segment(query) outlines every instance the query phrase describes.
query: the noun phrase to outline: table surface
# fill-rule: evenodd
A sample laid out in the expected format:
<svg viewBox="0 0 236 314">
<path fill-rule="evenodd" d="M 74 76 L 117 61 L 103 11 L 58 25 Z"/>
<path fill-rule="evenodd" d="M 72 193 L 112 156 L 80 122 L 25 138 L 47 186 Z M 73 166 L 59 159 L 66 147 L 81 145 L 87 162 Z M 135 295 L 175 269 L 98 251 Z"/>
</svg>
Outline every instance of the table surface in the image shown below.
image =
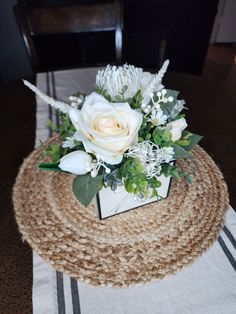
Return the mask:
<svg viewBox="0 0 236 314">
<path fill-rule="evenodd" d="M 27 243 L 23 243 L 15 222 L 11 199 L 11 192 L 15 177 L 22 161 L 33 149 L 35 134 L 35 99 L 33 94 L 23 86 L 21 80 L 9 84 L 0 86 L 0 128 L 1 132 L 0 143 L 2 150 L 0 157 L 1 172 L 0 181 L 1 196 L 0 201 L 1 214 L 0 219 L 0 237 L 1 241 L 0 268 L 1 277 L 0 290 L 0 308 L 2 313 L 32 313 L 31 299 L 32 273 L 32 253 Z M 169 73 L 164 81 L 170 88 L 181 90 L 182 97 L 186 99 L 189 110 L 187 117 L 192 130 L 205 136 L 201 144 L 214 159 L 221 169 L 229 186 L 230 196 L 230 203 L 236 209 L 236 187 L 235 183 L 236 171 L 236 147 L 235 142 L 236 126 L 235 122 L 236 110 L 236 66 L 233 62 L 235 52 L 234 48 L 217 46 L 210 48 L 204 70 L 203 75 L 198 77 L 183 74 Z"/>
</svg>

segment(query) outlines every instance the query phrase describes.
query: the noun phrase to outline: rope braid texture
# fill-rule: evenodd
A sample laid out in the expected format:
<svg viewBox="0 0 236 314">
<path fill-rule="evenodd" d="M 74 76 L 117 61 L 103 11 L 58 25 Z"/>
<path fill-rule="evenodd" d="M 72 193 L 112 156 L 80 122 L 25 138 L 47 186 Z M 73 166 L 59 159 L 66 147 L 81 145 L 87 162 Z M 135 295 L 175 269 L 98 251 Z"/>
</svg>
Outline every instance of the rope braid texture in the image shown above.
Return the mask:
<svg viewBox="0 0 236 314">
<path fill-rule="evenodd" d="M 198 145 L 193 151 L 194 158 L 190 160 L 182 160 L 178 162 L 183 169 L 194 174 L 193 184 L 189 185 L 183 180 L 178 181 L 173 180 L 168 198 L 160 202 L 153 203 L 104 220 L 98 220 L 96 207 L 92 203 L 87 209 L 77 201 L 71 189 L 73 176 L 64 173 L 45 171 L 38 169 L 40 150 L 35 150 L 23 163 L 15 183 L 13 197 L 16 219 L 23 239 L 27 241 L 33 249 L 56 269 L 80 280 L 94 285 L 124 287 L 141 284 L 161 279 L 167 275 L 175 273 L 191 263 L 206 250 L 217 238 L 220 231 L 224 224 L 225 214 L 228 207 L 228 195 L 227 188 L 221 173 L 209 155 Z M 47 143 L 56 140 L 51 138 Z"/>
</svg>

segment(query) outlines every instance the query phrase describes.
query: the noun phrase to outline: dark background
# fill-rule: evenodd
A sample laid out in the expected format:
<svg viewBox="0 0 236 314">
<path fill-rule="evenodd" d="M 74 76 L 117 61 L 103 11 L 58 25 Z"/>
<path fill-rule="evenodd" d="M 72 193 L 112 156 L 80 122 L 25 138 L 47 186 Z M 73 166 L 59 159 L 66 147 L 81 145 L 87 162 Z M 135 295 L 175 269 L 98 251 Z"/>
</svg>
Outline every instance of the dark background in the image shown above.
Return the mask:
<svg viewBox="0 0 236 314">
<path fill-rule="evenodd" d="M 203 66 L 214 19 L 217 11 L 218 0 L 136 0 L 123 0 L 124 14 L 123 45 L 123 61 L 150 69 L 158 69 L 163 58 L 169 58 L 171 62 L 170 71 L 200 74 Z M 80 50 L 81 46 L 86 47 L 88 59 L 87 65 L 106 64 L 114 60 L 114 33 L 87 34 L 77 34 L 53 36 L 36 36 L 34 40 L 39 51 L 42 71 L 51 67 L 55 69 L 77 67 L 82 65 Z M 16 0 L 0 0 L 0 82 L 5 82 L 33 75 L 27 54 L 12 8 L 16 4 Z M 60 0 L 24 0 L 24 5 L 29 8 L 53 5 L 57 6 L 83 3 L 95 3 L 100 1 Z M 164 40 L 165 46 L 164 55 L 160 59 L 160 45 Z"/>
</svg>

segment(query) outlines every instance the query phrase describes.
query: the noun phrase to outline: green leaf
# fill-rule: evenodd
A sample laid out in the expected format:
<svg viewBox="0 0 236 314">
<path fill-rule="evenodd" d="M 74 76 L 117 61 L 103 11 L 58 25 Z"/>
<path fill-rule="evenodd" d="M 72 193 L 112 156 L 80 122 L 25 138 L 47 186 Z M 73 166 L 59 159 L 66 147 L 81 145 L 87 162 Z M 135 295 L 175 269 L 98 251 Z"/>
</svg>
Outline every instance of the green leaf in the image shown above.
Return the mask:
<svg viewBox="0 0 236 314">
<path fill-rule="evenodd" d="M 173 144 L 173 147 L 175 151 L 175 157 L 178 158 L 189 158 L 193 156 L 190 153 L 180 146 L 176 144 Z"/>
<path fill-rule="evenodd" d="M 189 146 L 190 142 L 191 141 L 184 139 L 182 139 L 175 142 L 175 143 L 180 146 L 185 146 L 183 147 Z"/>
<path fill-rule="evenodd" d="M 78 200 L 86 207 L 88 206 L 100 188 L 101 186 L 103 176 L 102 175 L 98 175 L 95 177 L 91 177 L 91 175 L 89 174 L 84 174 L 86 175 L 77 176 L 73 181 L 73 191 Z"/>
<path fill-rule="evenodd" d="M 43 170 L 49 170 L 63 172 L 66 172 L 62 170 L 58 167 L 59 163 L 60 162 L 56 162 L 54 163 L 43 163 L 39 164 L 39 168 Z"/>
<path fill-rule="evenodd" d="M 173 102 L 176 102 L 174 101 L 178 98 L 179 92 L 179 91 L 168 89 L 167 90 L 166 97 L 172 96 L 173 98 Z"/>
<path fill-rule="evenodd" d="M 160 144 L 162 140 L 161 135 L 160 136 L 158 128 L 155 128 L 153 132 L 153 138 L 154 142 L 156 145 L 160 145 Z"/>
<path fill-rule="evenodd" d="M 150 139 L 151 138 L 151 134 L 149 133 L 148 133 L 145 138 L 146 141 Z"/>
<path fill-rule="evenodd" d="M 167 90 L 167 92 L 165 96 L 167 98 L 171 96 L 173 97 L 173 101 L 172 102 L 164 103 L 161 104 L 161 109 L 163 110 L 164 114 L 169 115 L 170 115 L 175 105 L 179 92 L 174 90 Z"/>
<path fill-rule="evenodd" d="M 125 181 L 125 188 L 128 193 L 132 193 L 133 191 L 133 189 L 132 180 L 128 179 Z"/>
<path fill-rule="evenodd" d="M 61 147 L 60 145 L 56 143 L 57 144 L 51 144 L 47 149 L 46 147 L 47 153 L 50 157 L 51 156 L 53 163 L 57 162 L 60 159 L 61 155 Z"/>
<path fill-rule="evenodd" d="M 171 133 L 167 128 L 164 132 L 163 137 L 162 135 L 163 140 L 167 142 L 171 141 L 172 137 L 172 134 Z"/>
<path fill-rule="evenodd" d="M 95 91 L 100 94 L 109 101 L 111 101 L 111 97 L 107 92 L 106 90 L 98 86 L 95 86 Z"/>
<path fill-rule="evenodd" d="M 162 167 L 162 174 L 166 177 L 170 176 L 170 170 L 172 166 L 171 164 L 163 164 Z"/>
<path fill-rule="evenodd" d="M 193 135 L 188 139 L 190 143 L 188 146 L 185 146 L 185 150 L 190 151 L 197 143 L 198 145 L 198 143 L 203 137 L 199 135 L 195 134 L 191 134 Z"/>
</svg>

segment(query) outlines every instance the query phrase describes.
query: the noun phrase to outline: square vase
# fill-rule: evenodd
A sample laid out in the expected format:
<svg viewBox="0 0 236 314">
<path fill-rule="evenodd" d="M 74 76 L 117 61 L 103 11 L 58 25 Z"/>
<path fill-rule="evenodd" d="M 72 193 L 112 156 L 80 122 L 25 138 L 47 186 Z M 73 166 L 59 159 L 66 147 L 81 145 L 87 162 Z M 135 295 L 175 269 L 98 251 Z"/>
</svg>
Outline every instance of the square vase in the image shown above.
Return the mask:
<svg viewBox="0 0 236 314">
<path fill-rule="evenodd" d="M 166 177 L 162 175 L 157 178 L 162 184 L 157 190 L 159 196 L 147 199 L 139 200 L 135 200 L 134 195 L 126 191 L 124 186 L 119 186 L 114 192 L 109 188 L 104 188 L 100 190 L 97 194 L 96 200 L 99 217 L 100 219 L 104 219 L 127 211 L 159 200 L 167 197 L 169 192 L 171 181 L 171 177 Z"/>
</svg>

